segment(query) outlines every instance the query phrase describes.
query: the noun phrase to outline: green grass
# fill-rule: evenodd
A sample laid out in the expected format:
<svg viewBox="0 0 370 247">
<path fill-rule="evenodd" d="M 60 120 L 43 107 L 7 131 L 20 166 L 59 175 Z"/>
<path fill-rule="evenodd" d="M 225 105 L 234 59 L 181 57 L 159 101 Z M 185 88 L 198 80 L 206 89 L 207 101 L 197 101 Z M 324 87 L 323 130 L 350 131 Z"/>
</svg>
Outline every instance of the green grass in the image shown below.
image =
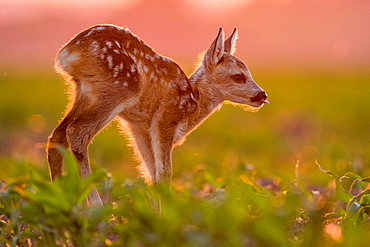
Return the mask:
<svg viewBox="0 0 370 247">
<path fill-rule="evenodd" d="M 0 228 L 0 241 L 11 246 L 24 246 L 29 240 L 37 246 L 162 246 L 366 246 L 368 240 L 362 237 L 370 227 L 367 221 L 370 204 L 368 184 L 370 178 L 363 178 L 354 173 L 348 173 L 341 177 L 318 166 L 327 175 L 327 181 L 334 179 L 337 188 L 310 189 L 298 177 L 288 186 L 271 190 L 258 184 L 255 172 L 241 166 L 225 175 L 220 177 L 200 166 L 194 170 L 195 176 L 182 185 L 174 185 L 172 189 L 161 186 L 149 188 L 140 180 L 127 180 L 123 183 L 112 183 L 109 176 L 100 170 L 84 180 L 79 179 L 77 166 L 69 155 L 66 164 L 67 174 L 50 184 L 43 173 L 33 168 L 29 169 L 29 176 L 23 178 L 9 179 L 8 184 L 2 183 L 0 189 L 0 212 L 3 216 Z M 98 184 L 106 201 L 106 206 L 92 207 L 84 206 L 84 199 L 94 184 Z M 351 185 L 349 189 L 344 189 L 347 179 Z M 359 194 L 354 196 L 350 193 L 356 190 Z"/>
<path fill-rule="evenodd" d="M 0 189 L 0 215 L 7 216 L 8 220 L 1 222 L 0 241 L 13 246 L 23 246 L 30 238 L 38 246 L 68 245 L 83 246 L 98 242 L 105 246 L 322 246 L 365 246 L 367 242 L 364 236 L 368 231 L 368 186 L 370 169 L 370 113 L 369 108 L 370 74 L 366 69 L 348 70 L 299 70 L 253 71 L 254 79 L 267 91 L 271 105 L 266 105 L 258 113 L 249 113 L 227 104 L 190 135 L 185 143 L 174 150 L 174 169 L 173 188 L 147 188 L 138 177 L 131 151 L 113 124 L 97 136 L 90 148 L 90 156 L 95 176 L 80 184 L 72 160 L 67 162 L 70 172 L 57 183 L 49 183 L 44 147 L 48 136 L 61 118 L 67 102 L 63 92 L 66 88 L 53 71 L 21 71 L 10 69 L 1 72 L 0 111 L 0 180 L 5 180 Z M 93 184 L 97 184 L 107 204 L 103 207 L 85 207 L 83 199 Z"/>
</svg>

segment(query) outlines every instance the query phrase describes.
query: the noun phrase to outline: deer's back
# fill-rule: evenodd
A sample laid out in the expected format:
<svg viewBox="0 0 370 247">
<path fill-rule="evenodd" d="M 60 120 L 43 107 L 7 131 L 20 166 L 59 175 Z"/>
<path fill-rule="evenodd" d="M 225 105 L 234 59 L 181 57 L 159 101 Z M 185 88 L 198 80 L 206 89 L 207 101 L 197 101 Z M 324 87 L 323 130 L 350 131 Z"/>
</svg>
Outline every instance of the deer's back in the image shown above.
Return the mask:
<svg viewBox="0 0 370 247">
<path fill-rule="evenodd" d="M 184 73 L 174 61 L 160 55 L 127 29 L 112 25 L 99 25 L 88 28 L 77 35 L 61 48 L 57 56 L 56 63 L 56 70 L 66 77 L 72 78 L 74 83 L 82 83 L 89 84 L 87 88 L 95 95 L 102 93 L 114 94 L 121 94 L 123 98 L 129 92 L 135 94 L 143 109 L 155 109 L 164 102 L 172 102 L 178 110 L 189 111 L 193 109 L 195 104 L 193 92 L 188 79 Z"/>
</svg>

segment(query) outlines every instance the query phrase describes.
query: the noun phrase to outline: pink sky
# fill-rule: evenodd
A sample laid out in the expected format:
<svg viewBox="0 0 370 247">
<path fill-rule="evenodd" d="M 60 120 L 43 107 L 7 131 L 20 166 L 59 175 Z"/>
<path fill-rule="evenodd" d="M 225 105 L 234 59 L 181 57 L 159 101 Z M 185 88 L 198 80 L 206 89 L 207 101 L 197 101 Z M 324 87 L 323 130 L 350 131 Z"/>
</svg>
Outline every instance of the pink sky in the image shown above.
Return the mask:
<svg viewBox="0 0 370 247">
<path fill-rule="evenodd" d="M 105 1 L 99 0 L 77 0 L 79 1 L 73 0 L 5 0 L 1 1 L 15 4 L 21 4 L 30 3 L 37 4 L 62 5 L 67 5 L 75 7 L 84 7 L 88 6 L 93 7 L 102 7 L 106 6 L 115 7 L 119 6 L 120 7 L 129 7 L 141 4 L 145 0 L 103 0 Z M 197 7 L 204 8 L 230 8 L 230 9 L 254 2 L 255 0 L 201 0 L 203 1 L 195 0 L 183 0 Z M 273 0 L 279 2 L 286 2 L 292 0 Z"/>
<path fill-rule="evenodd" d="M 98 23 L 111 23 L 127 26 L 157 51 L 187 65 L 193 61 L 198 53 L 207 48 L 217 33 L 218 27 L 222 26 L 228 36 L 235 25 L 239 30 L 238 49 L 236 55 L 257 66 L 267 66 L 271 67 L 311 65 L 315 66 L 370 66 L 370 1 L 360 0 L 261 0 L 207 0 L 203 1 L 193 0 L 111 0 L 107 1 L 89 0 L 80 1 L 72 0 L 57 1 L 27 0 L 0 0 L 0 65 L 19 64 L 23 66 L 32 66 L 37 63 L 52 66 L 54 57 L 60 46 L 82 29 Z"/>
</svg>

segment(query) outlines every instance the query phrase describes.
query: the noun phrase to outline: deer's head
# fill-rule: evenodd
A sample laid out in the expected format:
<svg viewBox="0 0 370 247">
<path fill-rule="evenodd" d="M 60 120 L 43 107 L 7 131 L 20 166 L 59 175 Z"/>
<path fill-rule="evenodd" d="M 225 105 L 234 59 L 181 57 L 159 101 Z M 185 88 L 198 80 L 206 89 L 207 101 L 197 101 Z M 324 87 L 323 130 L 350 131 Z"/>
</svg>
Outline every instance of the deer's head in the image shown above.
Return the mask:
<svg viewBox="0 0 370 247">
<path fill-rule="evenodd" d="M 204 55 L 198 70 L 202 72 L 202 79 L 213 93 L 221 101 L 228 101 L 234 103 L 252 106 L 254 108 L 261 107 L 264 103 L 268 103 L 266 94 L 262 88 L 258 86 L 256 82 L 252 78 L 251 74 L 244 62 L 234 56 L 237 35 L 237 31 L 236 27 L 230 37 L 224 41 L 224 33 L 221 27 L 218 34 L 218 35 Z"/>
</svg>

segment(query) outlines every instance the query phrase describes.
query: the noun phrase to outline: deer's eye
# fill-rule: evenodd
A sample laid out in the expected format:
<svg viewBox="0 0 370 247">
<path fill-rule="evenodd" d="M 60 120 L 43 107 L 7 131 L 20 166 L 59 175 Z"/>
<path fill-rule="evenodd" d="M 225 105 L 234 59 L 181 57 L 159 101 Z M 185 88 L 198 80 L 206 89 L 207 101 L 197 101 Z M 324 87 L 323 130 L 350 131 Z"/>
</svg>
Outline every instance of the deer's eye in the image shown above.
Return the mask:
<svg viewBox="0 0 370 247">
<path fill-rule="evenodd" d="M 246 79 L 244 75 L 242 74 L 235 74 L 237 75 L 233 75 L 233 78 L 235 82 L 240 83 L 245 83 L 246 81 Z"/>
</svg>

